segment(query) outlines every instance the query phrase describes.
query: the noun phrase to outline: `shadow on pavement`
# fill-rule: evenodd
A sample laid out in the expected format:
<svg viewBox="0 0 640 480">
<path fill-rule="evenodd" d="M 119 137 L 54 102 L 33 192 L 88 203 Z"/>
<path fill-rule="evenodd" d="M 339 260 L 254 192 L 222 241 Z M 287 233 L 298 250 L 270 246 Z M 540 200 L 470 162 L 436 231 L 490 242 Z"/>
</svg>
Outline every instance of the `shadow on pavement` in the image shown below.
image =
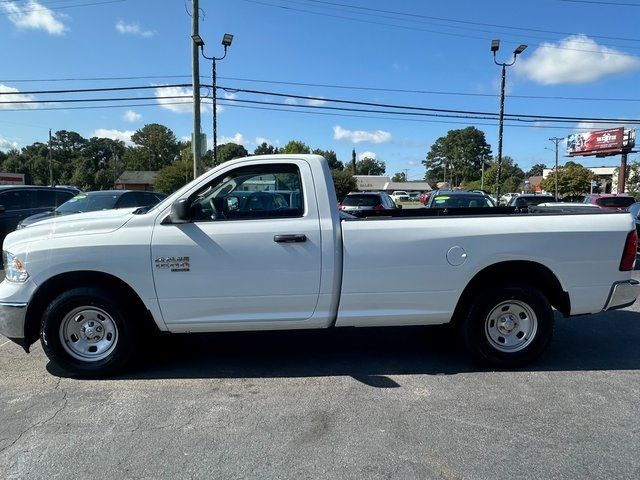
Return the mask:
<svg viewBox="0 0 640 480">
<path fill-rule="evenodd" d="M 350 376 L 368 385 L 379 388 L 392 388 L 400 386 L 386 375 L 410 374 L 445 375 L 488 370 L 473 363 L 467 356 L 453 331 L 445 327 L 417 327 L 365 329 L 337 329 L 325 331 L 304 331 L 170 335 L 154 339 L 153 348 L 148 348 L 134 368 L 122 375 L 110 379 L 230 378 L 312 377 L 319 376 Z M 619 311 L 568 319 L 558 318 L 556 324 L 556 335 L 548 351 L 537 361 L 520 370 L 527 371 L 640 370 L 640 312 Z M 50 363 L 47 367 L 53 375 L 65 376 Z"/>
</svg>

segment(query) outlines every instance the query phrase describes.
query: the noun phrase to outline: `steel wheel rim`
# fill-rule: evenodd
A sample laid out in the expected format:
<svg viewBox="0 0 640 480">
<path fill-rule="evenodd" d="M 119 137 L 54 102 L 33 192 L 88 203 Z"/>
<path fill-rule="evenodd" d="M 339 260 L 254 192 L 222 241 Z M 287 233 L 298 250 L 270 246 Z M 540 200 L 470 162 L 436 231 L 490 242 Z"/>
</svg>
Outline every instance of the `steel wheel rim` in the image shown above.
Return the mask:
<svg viewBox="0 0 640 480">
<path fill-rule="evenodd" d="M 534 311 L 527 303 L 514 299 L 504 301 L 495 306 L 487 316 L 485 320 L 485 335 L 491 346 L 497 350 L 504 353 L 512 353 L 520 351 L 527 347 L 534 340 L 536 336 L 538 325 L 537 317 Z"/>
<path fill-rule="evenodd" d="M 85 362 L 97 362 L 109 356 L 115 350 L 118 340 L 118 331 L 116 323 L 110 315 L 102 309 L 94 306 L 83 306 L 74 309 L 66 314 L 60 326 L 59 334 L 61 343 L 65 351 L 73 358 Z"/>
</svg>

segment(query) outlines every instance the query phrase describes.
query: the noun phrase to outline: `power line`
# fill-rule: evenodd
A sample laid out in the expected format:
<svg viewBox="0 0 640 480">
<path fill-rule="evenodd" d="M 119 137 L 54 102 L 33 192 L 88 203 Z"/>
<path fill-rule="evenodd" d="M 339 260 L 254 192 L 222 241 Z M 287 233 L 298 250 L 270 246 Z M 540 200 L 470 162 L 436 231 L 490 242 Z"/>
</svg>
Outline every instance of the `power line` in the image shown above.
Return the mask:
<svg viewBox="0 0 640 480">
<path fill-rule="evenodd" d="M 575 33 L 531 28 L 480 22 L 466 21 L 457 19 L 424 15 L 411 12 L 411 13 L 371 8 L 321 0 L 305 0 L 308 2 L 330 5 L 340 6 L 357 10 L 362 10 L 385 13 L 413 18 L 422 18 L 461 24 L 485 26 L 512 30 L 527 31 L 531 31 L 539 33 L 545 33 L 561 35 L 575 35 Z M 640 39 L 636 38 L 615 37 L 590 34 L 588 36 L 595 38 L 639 42 Z M 560 0 L 563 1 L 572 1 L 570 0 Z"/>
<path fill-rule="evenodd" d="M 0 96 L 7 95 L 24 95 L 47 94 L 61 94 L 72 93 L 95 92 L 120 91 L 166 88 L 177 87 L 190 87 L 193 85 L 184 83 L 182 84 L 172 84 L 157 86 L 138 86 L 116 87 L 89 88 L 83 89 L 70 89 L 48 90 L 31 91 L 9 92 L 0 92 Z M 16 102 L 8 102 L 12 104 Z"/>
<path fill-rule="evenodd" d="M 491 38 L 465 34 L 439 31 L 403 25 L 394 24 L 332 14 L 312 11 L 294 7 L 280 5 L 258 0 L 243 0 L 244 2 L 256 4 L 273 8 L 333 18 L 337 18 L 345 20 L 349 20 L 363 23 L 396 28 L 415 31 L 419 31 L 441 35 L 478 40 L 489 42 Z M 575 51 L 591 53 L 602 53 L 597 50 L 588 50 L 552 45 L 548 43 L 538 43 L 534 46 L 563 50 Z M 632 56 L 631 54 L 615 51 L 608 51 L 607 55 L 615 55 L 628 57 Z M 504 41 L 507 43 L 516 45 L 518 42 L 510 42 Z M 621 47 L 624 48 L 638 48 L 636 47 Z"/>
<path fill-rule="evenodd" d="M 635 3 L 621 2 L 609 2 L 589 0 L 561 0 L 559 1 L 570 3 L 581 3 L 586 4 L 603 5 L 626 6 L 636 7 L 640 7 L 640 4 Z"/>
<path fill-rule="evenodd" d="M 20 9 L 19 11 L 11 12 L 0 13 L 0 16 L 19 15 L 25 13 L 58 10 L 72 8 L 90 6 L 109 4 L 116 3 L 122 3 L 128 0 L 106 0 L 100 2 L 86 3 L 71 5 L 66 5 L 50 8 L 42 8 Z M 7 7 L 4 7 L 6 11 Z"/>
<path fill-rule="evenodd" d="M 272 80 L 241 77 L 233 77 L 219 76 L 220 79 L 254 83 L 301 86 L 362 91 L 420 94 L 431 95 L 463 96 L 497 98 L 499 94 L 451 91 L 405 89 L 320 83 Z M 100 81 L 123 80 L 179 78 L 190 78 L 190 75 L 152 75 L 148 76 L 122 76 L 50 79 L 0 79 L 0 83 L 21 83 L 75 81 Z M 554 100 L 623 102 L 640 102 L 640 98 L 608 97 L 589 97 L 529 95 L 510 94 L 508 99 L 531 99 Z M 147 88 L 154 88 L 174 86 L 190 87 L 190 84 L 173 84 L 150 86 L 131 87 L 131 90 Z M 30 94 L 35 92 L 19 91 L 21 92 L 0 92 L 0 95 L 19 94 Z M 91 91 L 91 89 L 67 89 L 66 92 L 72 92 Z"/>
<path fill-rule="evenodd" d="M 427 112 L 432 113 L 465 115 L 469 118 L 479 117 L 483 119 L 496 117 L 497 113 L 491 112 L 423 107 L 372 102 L 343 99 L 327 98 L 269 91 L 236 88 L 220 86 L 221 90 L 254 94 L 314 101 L 318 101 L 361 106 L 404 110 L 404 112 L 379 111 L 374 113 L 415 115 Z M 158 95 L 154 96 L 105 98 L 63 99 L 37 99 L 0 101 L 0 104 L 16 105 L 18 104 L 33 105 L 49 103 L 87 103 L 111 101 L 131 101 L 175 99 L 190 98 L 184 95 Z M 627 124 L 639 124 L 640 120 L 615 118 L 563 116 L 520 114 L 513 113 L 505 115 L 509 120 L 535 122 L 539 121 L 556 122 L 571 122 L 588 121 L 596 123 L 611 123 L 615 122 Z M 113 87 L 98 89 L 77 89 L 81 91 L 96 91 L 130 90 L 141 88 L 163 88 L 158 86 L 152 87 L 145 86 L 143 87 Z M 338 107 L 317 105 L 296 105 L 302 108 L 328 109 L 353 111 L 353 108 L 343 109 Z M 67 93 L 71 90 L 56 90 L 55 93 Z M 202 86 L 211 88 L 210 84 Z"/>
</svg>

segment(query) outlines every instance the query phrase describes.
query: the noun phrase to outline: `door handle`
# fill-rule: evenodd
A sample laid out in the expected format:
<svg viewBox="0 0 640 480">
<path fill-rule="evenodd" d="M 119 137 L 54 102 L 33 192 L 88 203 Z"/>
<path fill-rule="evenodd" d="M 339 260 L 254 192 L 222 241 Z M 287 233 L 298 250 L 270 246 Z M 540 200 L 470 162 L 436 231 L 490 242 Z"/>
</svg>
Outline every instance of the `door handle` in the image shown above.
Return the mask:
<svg viewBox="0 0 640 480">
<path fill-rule="evenodd" d="M 274 242 L 279 243 L 299 243 L 306 242 L 307 238 L 305 234 L 293 234 L 289 235 L 274 235 Z"/>
</svg>

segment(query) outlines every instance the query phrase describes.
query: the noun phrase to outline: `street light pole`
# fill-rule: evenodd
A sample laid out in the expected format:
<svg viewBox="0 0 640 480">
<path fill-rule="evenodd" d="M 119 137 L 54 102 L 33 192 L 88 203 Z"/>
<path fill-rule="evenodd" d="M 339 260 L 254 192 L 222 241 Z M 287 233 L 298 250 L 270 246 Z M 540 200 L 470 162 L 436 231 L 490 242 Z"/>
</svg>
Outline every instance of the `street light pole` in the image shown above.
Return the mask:
<svg viewBox="0 0 640 480">
<path fill-rule="evenodd" d="M 502 156 L 503 135 L 504 109 L 505 93 L 506 67 L 511 66 L 515 64 L 517 56 L 523 52 L 528 46 L 521 44 L 513 51 L 513 59 L 510 63 L 502 62 L 498 62 L 496 58 L 496 54 L 499 49 L 500 41 L 496 39 L 491 41 L 491 51 L 493 54 L 494 63 L 499 66 L 501 66 L 501 84 L 500 105 L 499 124 L 498 147 L 497 175 L 496 178 L 496 197 L 499 203 L 500 199 L 500 184 L 501 178 Z"/>
<path fill-rule="evenodd" d="M 198 35 L 193 37 L 195 44 L 199 46 L 203 57 L 212 61 L 212 109 L 213 107 L 212 116 L 213 152 L 213 158 L 214 164 L 217 160 L 217 81 L 216 62 L 224 59 L 227 54 L 227 48 L 232 45 L 233 35 L 226 33 L 223 36 L 221 44 L 224 46 L 224 53 L 221 57 L 209 56 L 205 55 L 204 50 L 204 46 L 205 44 L 202 38 Z"/>
<path fill-rule="evenodd" d="M 195 39 L 199 37 L 199 5 L 198 0 L 192 0 L 192 58 L 193 116 L 193 139 L 192 143 L 193 161 L 193 166 L 194 180 L 199 175 L 199 171 L 201 156 L 200 141 L 201 123 L 200 100 L 200 80 L 199 67 L 198 44 Z"/>
</svg>

